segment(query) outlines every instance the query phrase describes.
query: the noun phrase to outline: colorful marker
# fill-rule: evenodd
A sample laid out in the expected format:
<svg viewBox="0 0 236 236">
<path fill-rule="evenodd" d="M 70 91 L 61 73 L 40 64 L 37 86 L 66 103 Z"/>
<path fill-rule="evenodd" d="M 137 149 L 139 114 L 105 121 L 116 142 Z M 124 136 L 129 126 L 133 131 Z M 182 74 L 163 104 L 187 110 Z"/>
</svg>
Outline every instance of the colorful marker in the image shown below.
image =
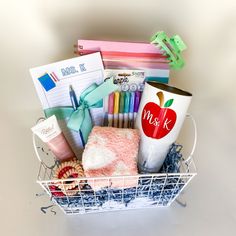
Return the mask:
<svg viewBox="0 0 236 236">
<path fill-rule="evenodd" d="M 141 96 L 141 92 L 140 91 L 136 91 L 135 93 L 135 97 L 134 110 L 134 122 L 135 122 L 137 115 L 137 114 L 139 107 Z"/>
<path fill-rule="evenodd" d="M 133 111 L 134 113 L 134 108 L 135 96 L 135 92 L 131 92 L 130 95 L 131 93 L 130 97 L 129 112 L 129 126 L 127 127 L 132 128 L 133 128 L 133 123 L 134 123 L 133 121 L 134 115 Z"/>
<path fill-rule="evenodd" d="M 112 126 L 113 122 L 114 105 L 114 93 L 112 93 L 109 95 L 108 102 L 108 126 Z"/>
<path fill-rule="evenodd" d="M 123 115 L 124 112 L 124 100 L 125 94 L 124 92 L 120 92 L 119 108 L 119 128 L 122 128 L 123 126 L 124 113 Z"/>
<path fill-rule="evenodd" d="M 125 92 L 125 96 L 124 111 L 124 128 L 128 128 L 128 123 L 129 119 L 128 116 L 129 110 L 130 98 L 130 94 L 129 92 Z"/>
<path fill-rule="evenodd" d="M 114 114 L 113 118 L 114 122 L 114 127 L 118 127 L 118 121 L 119 105 L 119 93 L 117 90 L 114 94 Z"/>
</svg>

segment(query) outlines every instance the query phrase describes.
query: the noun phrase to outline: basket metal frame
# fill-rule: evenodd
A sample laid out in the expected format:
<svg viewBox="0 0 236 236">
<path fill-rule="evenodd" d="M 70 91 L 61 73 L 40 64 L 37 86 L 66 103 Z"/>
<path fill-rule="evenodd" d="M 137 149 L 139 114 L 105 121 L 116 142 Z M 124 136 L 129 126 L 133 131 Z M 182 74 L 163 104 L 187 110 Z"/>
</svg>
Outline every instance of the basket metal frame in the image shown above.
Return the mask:
<svg viewBox="0 0 236 236">
<path fill-rule="evenodd" d="M 40 162 L 39 173 L 38 171 L 37 182 L 42 188 L 51 198 L 51 199 L 65 214 L 70 215 L 110 211 L 121 210 L 125 210 L 145 208 L 162 207 L 167 207 L 171 205 L 186 187 L 197 173 L 196 167 L 193 158 L 193 154 L 196 146 L 197 138 L 197 134 L 196 123 L 192 116 L 188 114 L 187 117 L 192 119 L 194 130 L 194 139 L 191 153 L 186 159 L 182 158 L 180 162 L 180 173 L 174 173 L 141 174 L 129 176 L 117 176 L 86 178 L 73 178 L 64 180 L 52 179 L 55 170 L 58 164 L 57 160 L 52 166 L 49 166 L 42 161 L 42 156 L 46 156 L 46 158 L 53 155 L 43 143 L 33 135 L 33 143 L 36 155 Z M 76 181 L 78 187 L 77 190 L 67 190 L 66 195 L 60 197 L 60 191 L 50 189 L 50 187 L 58 183 L 62 184 L 65 191 L 66 187 L 70 181 Z M 84 190 L 84 186 L 91 182 L 94 187 L 100 181 L 107 181 L 107 188 L 95 191 L 90 188 Z M 123 186 L 117 189 L 112 188 L 112 181 L 118 181 L 123 183 Z M 125 184 L 131 180 L 136 181 L 137 185 L 131 188 L 127 188 Z M 76 195 L 70 195 L 74 192 L 76 191 Z M 101 205 L 101 198 L 103 203 Z"/>
</svg>

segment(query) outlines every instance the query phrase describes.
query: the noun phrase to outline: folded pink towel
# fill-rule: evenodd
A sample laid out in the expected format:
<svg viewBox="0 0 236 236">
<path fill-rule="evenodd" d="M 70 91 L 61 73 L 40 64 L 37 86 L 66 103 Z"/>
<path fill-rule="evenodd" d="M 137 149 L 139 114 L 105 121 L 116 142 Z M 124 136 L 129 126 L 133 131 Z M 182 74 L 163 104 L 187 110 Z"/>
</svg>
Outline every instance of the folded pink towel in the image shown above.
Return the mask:
<svg viewBox="0 0 236 236">
<path fill-rule="evenodd" d="M 86 177 L 104 177 L 113 176 L 136 175 L 138 174 L 137 167 L 137 159 L 139 143 L 140 138 L 138 130 L 132 129 L 122 129 L 110 127 L 103 127 L 95 126 L 92 130 L 89 136 L 87 144 L 83 153 L 82 161 L 84 172 Z M 137 185 L 137 177 L 132 177 L 122 178 L 116 177 L 118 178 L 112 178 L 109 180 L 106 178 L 93 181 L 92 179 L 89 183 L 94 190 L 109 186 L 114 188 L 133 187 Z"/>
</svg>

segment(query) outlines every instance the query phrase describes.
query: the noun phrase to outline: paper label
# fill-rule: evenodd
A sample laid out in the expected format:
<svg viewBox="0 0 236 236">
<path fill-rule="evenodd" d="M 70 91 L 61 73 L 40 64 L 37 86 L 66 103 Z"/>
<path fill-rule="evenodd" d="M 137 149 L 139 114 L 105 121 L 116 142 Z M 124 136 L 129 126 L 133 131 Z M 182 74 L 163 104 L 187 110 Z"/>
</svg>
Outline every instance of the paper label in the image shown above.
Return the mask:
<svg viewBox="0 0 236 236">
<path fill-rule="evenodd" d="M 62 132 L 60 128 L 56 119 L 55 115 L 52 116 L 42 122 L 31 128 L 32 132 L 36 134 L 42 141 L 46 143 L 48 142 L 57 136 Z"/>
<path fill-rule="evenodd" d="M 145 75 L 144 71 L 140 70 L 133 70 L 115 69 L 106 69 L 105 72 L 105 78 L 113 78 L 113 83 L 119 85 L 120 91 L 138 91 L 136 90 L 142 91 L 144 86 Z"/>
</svg>

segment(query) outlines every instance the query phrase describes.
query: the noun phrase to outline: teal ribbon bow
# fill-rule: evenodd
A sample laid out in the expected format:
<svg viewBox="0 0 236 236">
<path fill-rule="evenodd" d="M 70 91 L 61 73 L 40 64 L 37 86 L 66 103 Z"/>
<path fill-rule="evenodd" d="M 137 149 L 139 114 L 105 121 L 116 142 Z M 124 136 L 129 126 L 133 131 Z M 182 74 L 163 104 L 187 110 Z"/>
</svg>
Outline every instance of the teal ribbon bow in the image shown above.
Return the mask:
<svg viewBox="0 0 236 236">
<path fill-rule="evenodd" d="M 99 108 L 103 106 L 103 102 L 102 99 L 107 96 L 114 91 L 118 89 L 118 86 L 114 84 L 112 78 L 99 85 L 95 84 L 95 83 L 90 86 L 81 93 L 79 101 L 79 105 L 75 111 L 72 107 L 59 107 L 49 108 L 44 110 L 45 116 L 48 117 L 55 115 L 59 119 L 65 119 L 69 117 L 69 120 L 67 124 L 67 127 L 77 132 L 80 130 L 84 140 L 86 144 L 88 136 L 92 129 L 92 120 L 89 111 L 90 108 Z"/>
</svg>

